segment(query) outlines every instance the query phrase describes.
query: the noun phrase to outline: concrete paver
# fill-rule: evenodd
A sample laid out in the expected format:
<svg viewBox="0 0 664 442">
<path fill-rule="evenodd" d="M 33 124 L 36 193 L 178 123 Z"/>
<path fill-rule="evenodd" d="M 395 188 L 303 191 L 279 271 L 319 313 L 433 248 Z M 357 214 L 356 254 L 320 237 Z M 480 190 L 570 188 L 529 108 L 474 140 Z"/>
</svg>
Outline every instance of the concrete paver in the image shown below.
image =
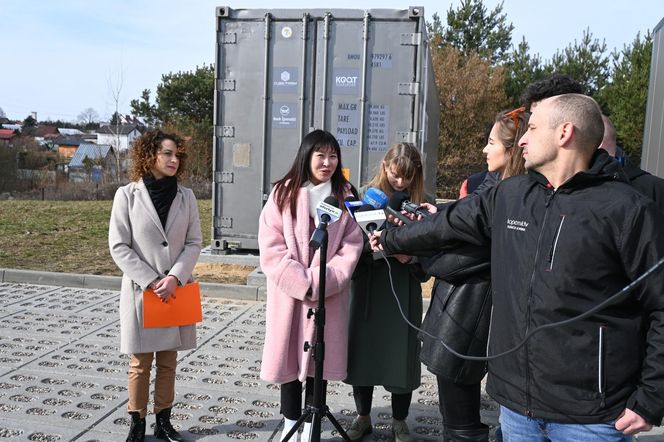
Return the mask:
<svg viewBox="0 0 664 442">
<path fill-rule="evenodd" d="M 0 439 L 21 441 L 124 441 L 129 422 L 126 410 L 126 376 L 128 357 L 119 353 L 118 291 L 106 289 L 80 288 L 5 282 L 0 284 Z M 264 302 L 204 297 L 204 322 L 198 325 L 198 345 L 196 349 L 179 353 L 175 402 L 172 418 L 175 427 L 190 440 L 239 440 L 276 441 L 280 433 L 279 386 L 260 381 L 259 374 L 264 328 Z M 435 377 L 423 368 L 422 385 L 414 394 L 408 422 L 415 441 L 442 441 Z M 331 382 L 328 387 L 327 402 L 332 412 L 345 428 L 355 416 L 351 388 L 340 382 Z M 391 414 L 389 393 L 378 387 L 374 394 L 373 422 L 375 431 L 364 440 L 392 441 L 390 430 Z M 485 422 L 493 426 L 497 423 L 497 405 L 484 396 L 482 415 Z M 322 440 L 341 440 L 330 423 L 324 419 Z M 664 440 L 661 432 L 641 437 L 641 441 L 651 442 Z M 157 441 L 152 435 L 154 415 L 148 414 L 148 441 Z"/>
</svg>

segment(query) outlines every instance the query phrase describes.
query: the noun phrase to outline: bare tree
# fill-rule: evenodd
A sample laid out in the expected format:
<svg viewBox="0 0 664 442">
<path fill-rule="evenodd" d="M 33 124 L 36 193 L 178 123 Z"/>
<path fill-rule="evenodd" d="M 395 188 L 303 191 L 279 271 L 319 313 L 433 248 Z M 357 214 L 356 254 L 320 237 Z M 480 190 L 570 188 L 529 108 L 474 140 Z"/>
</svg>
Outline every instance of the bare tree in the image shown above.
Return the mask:
<svg viewBox="0 0 664 442">
<path fill-rule="evenodd" d="M 0 118 L 5 118 L 6 116 L 6 115 L 3 109 L 0 106 Z"/>
<path fill-rule="evenodd" d="M 91 108 L 87 108 L 81 112 L 78 116 L 78 121 L 86 125 L 94 123 L 98 121 L 99 121 L 99 115 L 94 109 L 90 107 Z"/>
<path fill-rule="evenodd" d="M 119 117 L 119 105 L 123 82 L 123 75 L 122 66 L 120 66 L 120 72 L 114 82 L 109 73 L 108 85 L 111 96 L 115 106 L 115 115 Z M 116 181 L 120 182 L 121 172 L 121 163 L 122 165 L 120 147 L 120 124 L 121 126 L 120 118 L 116 118 L 114 130 L 115 140 L 114 152 L 116 161 Z"/>
</svg>

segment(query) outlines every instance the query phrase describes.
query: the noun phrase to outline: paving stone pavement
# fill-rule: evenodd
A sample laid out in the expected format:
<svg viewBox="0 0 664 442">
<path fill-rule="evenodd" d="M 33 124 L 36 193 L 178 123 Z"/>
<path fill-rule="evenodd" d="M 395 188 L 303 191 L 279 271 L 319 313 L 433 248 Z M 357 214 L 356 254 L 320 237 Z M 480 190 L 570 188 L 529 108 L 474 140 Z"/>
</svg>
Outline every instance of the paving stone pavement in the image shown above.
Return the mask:
<svg viewBox="0 0 664 442">
<path fill-rule="evenodd" d="M 126 387 L 127 356 L 119 354 L 118 292 L 111 290 L 74 288 L 32 284 L 0 283 L 0 439 L 17 441 L 124 441 L 128 430 Z M 190 441 L 244 440 L 277 441 L 281 427 L 278 386 L 261 381 L 258 377 L 264 330 L 265 303 L 204 297 L 204 322 L 198 326 L 198 346 L 195 350 L 180 352 L 176 385 L 176 398 L 172 418 L 175 427 Z M 414 394 L 408 422 L 415 441 L 442 441 L 435 378 L 423 368 L 422 385 Z M 344 427 L 348 427 L 355 413 L 350 386 L 333 381 L 328 387 L 327 402 L 333 414 Z M 378 387 L 374 395 L 373 419 L 375 430 L 365 441 L 391 441 L 389 393 Z M 494 427 L 497 421 L 497 408 L 494 402 L 484 396 L 482 413 L 484 421 Z M 341 440 L 330 423 L 324 419 L 322 440 Z M 148 441 L 156 441 L 151 430 L 155 418 L 151 413 L 148 417 Z M 664 440 L 661 435 L 655 438 L 641 441 Z"/>
</svg>

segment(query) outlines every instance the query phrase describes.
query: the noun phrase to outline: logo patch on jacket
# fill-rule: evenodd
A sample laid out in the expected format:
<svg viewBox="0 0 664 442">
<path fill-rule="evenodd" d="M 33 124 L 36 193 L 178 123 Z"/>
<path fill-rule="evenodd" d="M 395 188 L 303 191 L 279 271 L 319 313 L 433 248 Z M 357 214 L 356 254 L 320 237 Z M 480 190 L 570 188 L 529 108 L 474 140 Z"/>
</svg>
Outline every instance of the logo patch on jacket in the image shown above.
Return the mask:
<svg viewBox="0 0 664 442">
<path fill-rule="evenodd" d="M 522 231 L 526 232 L 525 231 L 529 224 L 528 222 L 521 220 L 515 220 L 507 218 L 507 229 Z"/>
</svg>

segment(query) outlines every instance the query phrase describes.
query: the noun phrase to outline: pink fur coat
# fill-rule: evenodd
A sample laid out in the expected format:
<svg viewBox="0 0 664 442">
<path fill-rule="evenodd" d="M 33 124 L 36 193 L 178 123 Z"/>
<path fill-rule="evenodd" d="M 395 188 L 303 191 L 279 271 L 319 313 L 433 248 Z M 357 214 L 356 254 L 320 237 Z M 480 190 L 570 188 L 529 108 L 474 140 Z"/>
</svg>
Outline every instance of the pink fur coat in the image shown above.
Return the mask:
<svg viewBox="0 0 664 442">
<path fill-rule="evenodd" d="M 288 207 L 282 212 L 278 209 L 272 193 L 260 215 L 258 237 L 261 267 L 267 279 L 267 301 L 266 328 L 260 378 L 268 382 L 283 384 L 297 379 L 303 381 L 314 373 L 314 362 L 309 351 L 303 352 L 304 342 L 315 343 L 315 326 L 313 318 L 307 319 L 308 310 L 317 306 L 319 287 L 319 250 L 310 258 L 312 251 L 308 245 L 311 234 L 310 228 L 309 199 L 307 189 L 303 187 L 299 191 L 295 218 Z M 346 377 L 349 304 L 349 283 L 363 247 L 362 233 L 354 220 L 344 211 L 342 218 L 328 227 L 328 245 L 326 277 L 326 312 L 324 378 L 328 380 L 342 380 Z"/>
</svg>

